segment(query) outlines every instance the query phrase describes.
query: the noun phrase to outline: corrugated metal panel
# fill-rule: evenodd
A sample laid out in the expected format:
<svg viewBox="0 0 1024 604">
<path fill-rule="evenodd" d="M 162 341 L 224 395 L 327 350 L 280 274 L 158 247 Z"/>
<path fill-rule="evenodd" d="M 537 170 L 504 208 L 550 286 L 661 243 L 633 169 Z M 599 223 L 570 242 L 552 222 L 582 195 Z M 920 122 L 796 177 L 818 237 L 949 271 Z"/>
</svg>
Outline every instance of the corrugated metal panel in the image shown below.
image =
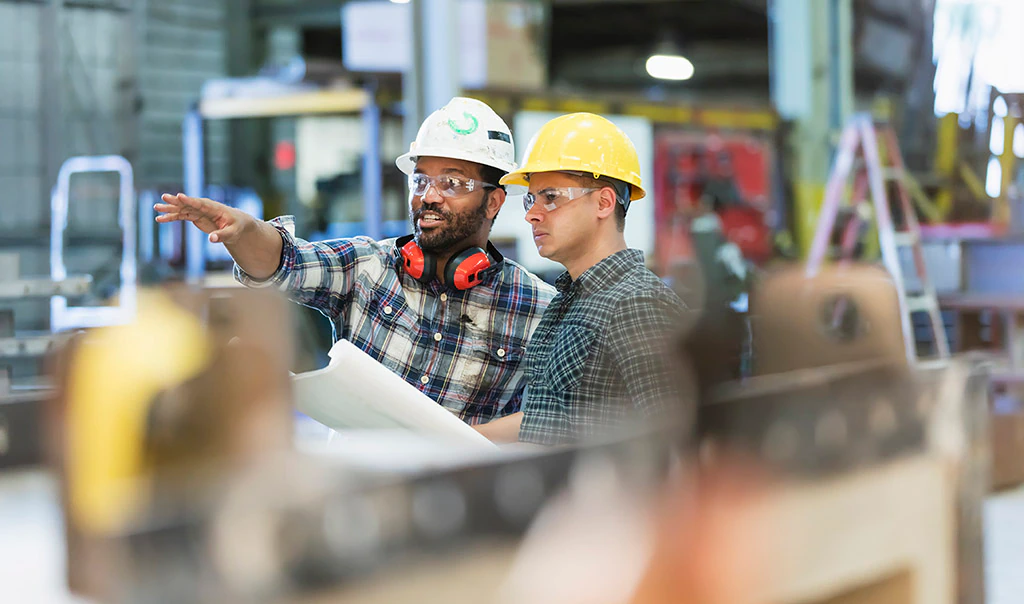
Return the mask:
<svg viewBox="0 0 1024 604">
<path fill-rule="evenodd" d="M 133 116 L 123 110 L 126 105 L 125 95 L 132 93 L 120 84 L 132 81 L 132 64 L 128 59 L 133 53 L 131 13 L 120 11 L 74 8 L 65 8 L 64 15 L 65 42 L 62 46 L 63 99 L 65 132 L 64 145 L 65 156 L 117 154 L 132 156 L 135 150 L 126 147 L 127 134 L 133 127 Z M 72 194 L 69 205 L 69 228 L 78 232 L 109 229 L 116 224 L 118 198 L 115 187 L 101 195 L 90 195 L 86 201 Z M 107 247 L 98 251 L 87 248 L 76 250 L 78 254 L 98 254 L 117 266 L 116 251 Z"/>
<path fill-rule="evenodd" d="M 187 110 L 198 98 L 203 83 L 211 78 L 222 77 L 227 74 L 227 3 L 223 0 L 150 0 L 145 13 L 144 53 L 139 82 L 143 103 L 142 121 L 139 136 L 140 151 L 137 172 L 140 187 L 163 186 L 182 182 L 182 157 L 181 122 Z M 223 124 L 209 123 L 206 141 L 207 181 L 224 182 L 227 176 L 228 144 L 226 129 Z"/>
<path fill-rule="evenodd" d="M 0 82 L 4 82 L 0 89 L 0 241 L 5 249 L 0 250 L 18 252 L 21 274 L 32 275 L 47 274 L 49 258 L 46 247 L 12 248 L 3 235 L 45 233 L 43 227 L 48 219 L 48 199 L 42 199 L 42 174 L 40 73 L 41 69 L 40 29 L 42 12 L 39 4 L 0 2 Z M 48 313 L 34 300 L 6 305 L 14 310 L 18 329 L 40 329 L 45 327 Z M 36 371 L 34 364 L 23 363 L 14 365 L 15 376 Z"/>
<path fill-rule="evenodd" d="M 207 79 L 225 76 L 227 61 L 226 35 L 227 5 L 225 0 L 138 0 L 139 14 L 116 10 L 64 8 L 62 20 L 62 106 L 63 155 L 114 153 L 127 155 L 135 164 L 137 185 L 181 182 L 181 120 Z M 41 4 L 0 0 L 0 99 L 0 233 L 44 232 L 47 227 L 49 199 L 45 197 L 42 130 L 40 22 L 44 15 Z M 225 124 L 210 123 L 207 140 L 208 180 L 224 182 L 227 173 L 228 133 Z M 131 112 L 137 94 L 142 102 L 141 116 Z M 137 33 L 133 29 L 140 22 L 144 30 Z"/>
<path fill-rule="evenodd" d="M 47 48 L 60 48 L 59 71 L 43 86 L 45 52 L 40 42 L 48 11 L 43 3 L 0 0 L 0 137 L 0 247 L 20 254 L 23 274 L 47 274 L 49 261 L 47 241 L 50 181 L 44 125 L 55 125 L 60 135 L 55 142 L 60 156 L 49 155 L 51 163 L 76 154 L 124 154 L 135 164 L 137 188 L 152 183 L 175 183 L 181 180 L 181 121 L 188 106 L 196 100 L 204 80 L 226 75 L 226 2 L 222 0 L 133 0 L 130 11 L 64 7 L 60 12 L 59 28 L 46 32 Z M 116 267 L 117 246 L 102 242 L 101 235 L 116 228 L 116 200 L 111 192 L 96 194 L 78 191 L 90 198 L 70 209 L 69 228 L 90 234 L 96 243 L 81 243 L 72 255 L 75 268 L 101 274 L 108 267 Z M 212 125 L 207 147 L 210 180 L 223 180 L 228 171 L 226 126 Z M 45 328 L 47 320 L 46 308 L 34 303 L 16 312 L 19 330 Z M 60 94 L 44 98 L 42 90 L 55 90 Z M 59 99 L 60 114 L 47 99 Z M 140 115 L 134 112 L 137 100 L 143 101 Z"/>
<path fill-rule="evenodd" d="M 0 186 L 0 232 L 36 230 L 48 216 L 38 196 L 41 171 L 39 141 L 40 126 L 39 105 L 39 67 L 40 55 L 38 31 L 39 27 L 40 7 L 36 5 L 0 2 L 0 79 L 4 84 L 0 89 Z"/>
</svg>

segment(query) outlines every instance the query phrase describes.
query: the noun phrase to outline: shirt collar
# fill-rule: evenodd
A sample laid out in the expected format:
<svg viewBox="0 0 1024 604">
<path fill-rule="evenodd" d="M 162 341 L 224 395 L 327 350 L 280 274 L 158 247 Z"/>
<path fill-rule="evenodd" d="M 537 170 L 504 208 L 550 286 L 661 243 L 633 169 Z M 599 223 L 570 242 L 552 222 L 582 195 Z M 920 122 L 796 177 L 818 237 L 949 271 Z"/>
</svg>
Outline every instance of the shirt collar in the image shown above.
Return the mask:
<svg viewBox="0 0 1024 604">
<path fill-rule="evenodd" d="M 615 253 L 605 258 L 587 270 L 574 281 L 567 271 L 558 277 L 555 284 L 557 290 L 564 294 L 572 290 L 583 292 L 593 291 L 601 288 L 609 283 L 617 280 L 638 266 L 644 267 L 644 254 L 641 250 L 633 249 L 626 249 Z"/>
</svg>

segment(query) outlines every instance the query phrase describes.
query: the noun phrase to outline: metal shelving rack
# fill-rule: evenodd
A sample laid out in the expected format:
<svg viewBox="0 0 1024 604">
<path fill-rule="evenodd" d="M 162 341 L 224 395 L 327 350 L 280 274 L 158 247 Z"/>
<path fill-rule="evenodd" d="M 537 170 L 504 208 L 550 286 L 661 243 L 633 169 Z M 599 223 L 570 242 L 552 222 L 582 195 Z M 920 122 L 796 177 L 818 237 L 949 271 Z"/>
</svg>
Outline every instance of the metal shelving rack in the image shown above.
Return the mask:
<svg viewBox="0 0 1024 604">
<path fill-rule="evenodd" d="M 50 388 L 38 385 L 17 387 L 13 385 L 9 362 L 19 359 L 40 359 L 56 348 L 67 335 L 58 333 L 15 331 L 13 303 L 35 298 L 45 305 L 52 296 L 77 297 L 87 293 L 92 281 L 90 276 L 72 276 L 56 282 L 47 277 L 19 277 L 16 272 L 17 254 L 2 254 L 7 261 L 0 263 L 6 270 L 0 271 L 0 468 L 37 464 L 43 455 L 40 439 L 42 404 L 50 394 Z"/>
</svg>

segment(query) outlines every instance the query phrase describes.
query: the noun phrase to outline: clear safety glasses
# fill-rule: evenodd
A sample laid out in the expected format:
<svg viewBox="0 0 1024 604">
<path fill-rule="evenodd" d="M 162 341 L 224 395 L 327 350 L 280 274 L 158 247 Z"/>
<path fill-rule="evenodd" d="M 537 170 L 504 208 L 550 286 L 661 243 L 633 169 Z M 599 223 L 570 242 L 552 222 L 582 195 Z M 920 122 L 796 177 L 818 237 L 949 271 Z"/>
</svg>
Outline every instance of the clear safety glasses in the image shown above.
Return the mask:
<svg viewBox="0 0 1024 604">
<path fill-rule="evenodd" d="M 547 211 L 552 211 L 574 200 L 601 189 L 603 187 L 551 187 L 535 193 L 525 193 L 523 196 L 523 206 L 528 213 L 538 201 Z"/>
<path fill-rule="evenodd" d="M 496 188 L 495 185 L 472 179 L 454 175 L 442 175 L 435 177 L 420 173 L 416 173 L 409 176 L 409 189 L 413 196 L 424 196 L 432 185 L 441 196 L 448 198 L 462 196 L 481 189 Z"/>
</svg>

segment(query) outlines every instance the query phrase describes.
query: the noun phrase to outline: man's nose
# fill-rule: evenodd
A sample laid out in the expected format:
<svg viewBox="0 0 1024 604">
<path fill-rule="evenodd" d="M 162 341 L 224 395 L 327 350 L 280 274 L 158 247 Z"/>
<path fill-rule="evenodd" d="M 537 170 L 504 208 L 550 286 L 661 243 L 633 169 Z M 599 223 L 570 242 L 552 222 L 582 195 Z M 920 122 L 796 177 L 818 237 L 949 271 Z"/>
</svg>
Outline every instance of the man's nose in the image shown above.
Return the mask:
<svg viewBox="0 0 1024 604">
<path fill-rule="evenodd" d="M 444 199 L 435 183 L 430 183 L 422 196 L 424 201 L 434 204 L 443 202 Z"/>
<path fill-rule="evenodd" d="M 539 208 L 539 204 L 534 204 L 526 213 L 525 220 L 530 223 L 538 223 L 542 222 L 545 214 L 543 210 Z"/>
</svg>

